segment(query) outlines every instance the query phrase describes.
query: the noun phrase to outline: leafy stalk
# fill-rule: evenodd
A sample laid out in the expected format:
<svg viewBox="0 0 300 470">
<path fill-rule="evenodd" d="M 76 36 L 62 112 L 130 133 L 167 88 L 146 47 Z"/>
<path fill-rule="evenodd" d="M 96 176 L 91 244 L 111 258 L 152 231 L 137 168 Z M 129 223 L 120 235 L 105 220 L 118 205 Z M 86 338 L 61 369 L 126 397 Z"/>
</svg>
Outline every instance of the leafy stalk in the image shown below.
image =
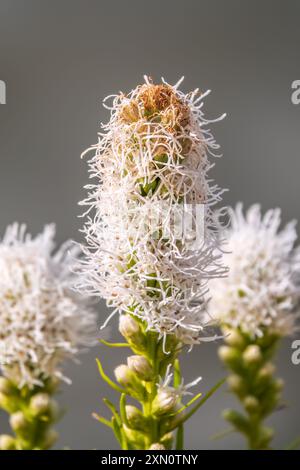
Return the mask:
<svg viewBox="0 0 300 470">
<path fill-rule="evenodd" d="M 97 361 L 100 373 L 104 381 L 120 394 L 119 411 L 108 399 L 103 400 L 113 414 L 110 421 L 96 414 L 93 416 L 105 425 L 112 428 L 122 449 L 170 449 L 174 447 L 182 450 L 184 446 L 184 424 L 219 387 L 223 382 L 219 383 L 202 398 L 195 406 L 191 406 L 201 397 L 201 393 L 196 395 L 185 404 L 181 402 L 184 392 L 178 356 L 181 350 L 182 346 L 175 336 L 168 335 L 165 339 L 159 338 L 158 334 L 147 330 L 143 322 L 130 315 L 121 315 L 120 330 L 135 355 L 127 357 L 127 363 L 116 367 L 115 374 L 119 386 L 105 374 L 101 362 Z M 173 372 L 173 384 L 169 386 L 170 372 L 171 368 Z M 132 400 L 138 403 L 136 407 L 131 404 Z M 115 347 L 119 347 L 120 343 L 116 343 Z M 112 342 L 108 347 L 112 347 Z M 176 440 L 174 435 L 176 431 Z"/>
<path fill-rule="evenodd" d="M 52 397 L 56 390 L 57 384 L 47 379 L 42 386 L 36 386 L 32 388 L 25 386 L 21 388 L 17 387 L 12 381 L 4 377 L 0 377 L 0 407 L 6 411 L 9 415 L 9 421 L 14 435 L 0 435 L 0 450 L 45 450 L 51 448 L 57 439 L 57 433 L 53 430 L 52 426 L 59 418 L 61 414 L 56 403 Z"/>
<path fill-rule="evenodd" d="M 224 410 L 223 417 L 232 425 L 233 429 L 242 434 L 246 438 L 248 449 L 269 449 L 275 432 L 264 424 L 266 418 L 279 408 L 281 400 L 282 380 L 274 377 L 275 368 L 272 362 L 279 341 L 279 337 L 266 332 L 261 338 L 254 338 L 238 329 L 229 331 L 225 339 L 226 344 L 219 348 L 219 355 L 229 371 L 227 381 L 231 392 L 235 394 L 243 407 L 243 413 L 232 410 Z"/>
</svg>

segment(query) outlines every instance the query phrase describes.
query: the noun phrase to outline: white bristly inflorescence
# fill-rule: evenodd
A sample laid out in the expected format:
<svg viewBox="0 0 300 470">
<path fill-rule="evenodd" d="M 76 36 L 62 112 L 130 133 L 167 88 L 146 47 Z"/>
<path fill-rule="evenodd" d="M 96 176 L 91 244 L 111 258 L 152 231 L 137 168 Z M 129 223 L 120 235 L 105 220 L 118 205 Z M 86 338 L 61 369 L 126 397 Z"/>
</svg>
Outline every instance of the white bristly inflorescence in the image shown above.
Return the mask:
<svg viewBox="0 0 300 470">
<path fill-rule="evenodd" d="M 95 315 L 82 297 L 72 291 L 74 276 L 70 270 L 79 251 L 70 241 L 65 243 L 53 254 L 55 229 L 55 225 L 46 225 L 42 233 L 33 238 L 26 232 L 26 225 L 14 224 L 8 227 L 0 245 L 0 366 L 4 375 L 20 386 L 41 385 L 46 378 L 63 378 L 60 366 L 63 360 L 76 354 L 80 346 L 91 344 L 95 322 Z"/>
<path fill-rule="evenodd" d="M 281 218 L 281 209 L 268 210 L 263 216 L 259 205 L 252 205 L 244 216 L 241 202 L 234 210 L 230 208 L 231 225 L 225 236 L 228 243 L 224 260 L 230 269 L 228 278 L 214 280 L 210 282 L 210 288 L 212 299 L 210 305 L 211 314 L 219 319 L 222 323 L 234 328 L 240 328 L 246 333 L 259 337 L 264 334 L 265 329 L 281 336 L 290 334 L 294 331 L 299 310 L 300 290 L 300 255 L 299 248 L 293 248 L 297 238 L 294 220 L 280 230 Z"/>
<path fill-rule="evenodd" d="M 203 113 L 203 99 L 208 93 L 200 93 L 198 89 L 186 95 L 177 89 L 181 81 L 173 87 L 164 81 L 157 85 L 145 76 L 145 83 L 126 95 L 122 93 L 108 97 L 113 103 L 110 107 L 104 102 L 111 113 L 110 121 L 102 127 L 97 144 L 90 148 L 94 153 L 89 162 L 91 178 L 96 180 L 95 184 L 87 185 L 88 197 L 80 204 L 88 206 L 86 222 L 84 228 L 86 243 L 83 247 L 85 259 L 80 268 L 83 280 L 77 287 L 82 291 L 105 299 L 114 312 L 128 312 L 145 321 L 148 328 L 162 335 L 175 334 L 183 343 L 192 344 L 208 338 L 205 318 L 208 279 L 223 276 L 226 271 L 222 264 L 219 249 L 219 237 L 211 207 L 221 200 L 222 191 L 207 176 L 213 165 L 207 157 L 219 148 L 207 126 L 213 121 L 206 120 Z M 191 245 L 193 235 L 187 230 L 184 237 L 170 228 L 170 220 L 177 220 L 184 207 L 192 207 L 192 220 L 195 220 L 195 207 L 203 207 L 202 218 L 203 236 Z"/>
</svg>

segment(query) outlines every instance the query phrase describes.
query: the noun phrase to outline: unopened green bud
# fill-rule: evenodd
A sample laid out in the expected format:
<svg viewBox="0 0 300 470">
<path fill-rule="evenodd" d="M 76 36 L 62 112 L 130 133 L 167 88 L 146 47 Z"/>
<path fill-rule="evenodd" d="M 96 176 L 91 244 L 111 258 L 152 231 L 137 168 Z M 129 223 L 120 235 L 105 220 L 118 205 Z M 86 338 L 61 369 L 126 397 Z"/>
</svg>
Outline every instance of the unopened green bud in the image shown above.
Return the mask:
<svg viewBox="0 0 300 470">
<path fill-rule="evenodd" d="M 272 363 L 266 363 L 260 370 L 258 373 L 258 378 L 261 379 L 266 379 L 272 377 L 272 376 L 275 372 L 276 368 L 275 367 Z"/>
<path fill-rule="evenodd" d="M 48 449 L 49 449 L 54 445 L 58 438 L 58 434 L 55 430 L 51 429 L 46 433 L 43 444 L 43 449 L 47 450 Z"/>
<path fill-rule="evenodd" d="M 25 416 L 23 412 L 21 411 L 17 411 L 11 415 L 9 421 L 12 429 L 16 432 L 21 432 L 27 429 L 28 425 L 28 421 L 27 421 Z"/>
<path fill-rule="evenodd" d="M 238 330 L 227 327 L 224 327 L 223 330 L 225 336 L 225 340 L 228 345 L 231 346 L 239 348 L 239 349 L 245 346 L 245 340 L 243 336 Z"/>
<path fill-rule="evenodd" d="M 225 410 L 222 412 L 224 419 L 228 421 L 235 426 L 235 428 L 244 433 L 248 433 L 249 429 L 249 427 L 247 419 L 240 413 L 234 410 L 229 409 Z"/>
<path fill-rule="evenodd" d="M 249 345 L 245 350 L 243 354 L 243 358 L 244 362 L 248 365 L 254 365 L 258 364 L 262 360 L 262 356 L 261 351 L 258 345 Z"/>
<path fill-rule="evenodd" d="M 162 438 L 160 440 L 161 444 L 163 444 L 167 450 L 168 450 L 172 449 L 173 441 L 174 437 L 172 432 L 171 432 L 164 434 Z"/>
<path fill-rule="evenodd" d="M 124 424 L 122 426 L 126 437 L 128 441 L 134 445 L 138 449 L 143 449 L 145 445 L 145 440 L 143 435 L 141 432 L 131 429 Z"/>
<path fill-rule="evenodd" d="M 12 402 L 12 400 L 10 400 L 9 396 L 1 392 L 0 393 L 0 407 L 8 412 L 14 411 L 15 410 L 11 410 Z"/>
<path fill-rule="evenodd" d="M 279 378 L 278 377 L 275 381 L 274 385 L 276 390 L 276 391 L 281 392 L 284 387 L 285 382 L 284 381 L 283 379 Z"/>
<path fill-rule="evenodd" d="M 245 388 L 243 380 L 241 377 L 235 374 L 231 374 L 233 375 L 228 376 L 227 381 L 229 388 L 231 391 L 236 393 L 239 394 L 243 392 Z"/>
<path fill-rule="evenodd" d="M 0 393 L 8 395 L 9 394 L 11 394 L 14 389 L 14 388 L 11 383 L 8 379 L 4 377 L 0 377 Z"/>
<path fill-rule="evenodd" d="M 122 364 L 115 369 L 114 373 L 117 381 L 134 396 L 139 399 L 143 398 L 145 393 L 145 389 L 135 373 L 126 365 Z"/>
<path fill-rule="evenodd" d="M 166 450 L 165 446 L 162 444 L 158 443 L 154 443 L 150 446 L 149 450 Z"/>
<path fill-rule="evenodd" d="M 0 436 L 0 450 L 15 450 L 16 448 L 16 444 L 15 440 L 12 436 L 3 434 L 5 435 L 3 435 Z"/>
<path fill-rule="evenodd" d="M 257 412 L 259 408 L 259 403 L 255 396 L 248 395 L 243 401 L 244 406 L 246 410 L 250 413 Z"/>
<path fill-rule="evenodd" d="M 119 329 L 120 333 L 124 336 L 127 341 L 138 349 L 142 351 L 145 347 L 145 338 L 143 332 L 142 332 L 139 324 L 131 315 L 127 314 L 121 314 L 119 322 Z"/>
<path fill-rule="evenodd" d="M 160 388 L 153 402 L 152 410 L 155 415 L 159 416 L 163 415 L 168 414 L 172 411 L 175 410 L 178 400 L 178 396 L 174 390 L 167 388 Z"/>
<path fill-rule="evenodd" d="M 135 355 L 133 355 L 127 358 L 128 367 L 135 372 L 138 377 L 142 380 L 147 381 L 151 381 L 153 377 L 153 370 L 148 360 L 143 356 Z"/>
<path fill-rule="evenodd" d="M 260 431 L 259 434 L 259 439 L 260 447 L 261 449 L 265 449 L 268 448 L 269 444 L 273 438 L 274 436 L 274 430 L 271 428 L 267 427 L 263 427 Z"/>
<path fill-rule="evenodd" d="M 35 416 L 43 415 L 47 413 L 49 413 L 50 409 L 51 400 L 50 396 L 46 393 L 39 393 L 31 397 L 30 404 L 30 410 L 33 414 Z"/>
<path fill-rule="evenodd" d="M 130 405 L 126 405 L 126 415 L 129 427 L 132 429 L 147 432 L 148 428 L 148 422 L 141 411 L 137 408 L 134 406 Z"/>
<path fill-rule="evenodd" d="M 234 348 L 230 346 L 226 345 L 222 345 L 218 350 L 218 354 L 220 358 L 226 365 L 231 366 L 237 364 L 239 360 L 239 352 Z"/>
</svg>

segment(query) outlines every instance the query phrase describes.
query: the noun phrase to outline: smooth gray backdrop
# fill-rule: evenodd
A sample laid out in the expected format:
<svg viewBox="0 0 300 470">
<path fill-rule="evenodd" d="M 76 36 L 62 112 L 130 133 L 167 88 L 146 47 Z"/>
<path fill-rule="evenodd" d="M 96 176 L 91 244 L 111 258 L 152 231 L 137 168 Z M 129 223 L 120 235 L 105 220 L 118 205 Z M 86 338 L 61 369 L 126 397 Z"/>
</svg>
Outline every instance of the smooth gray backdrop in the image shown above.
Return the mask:
<svg viewBox="0 0 300 470">
<path fill-rule="evenodd" d="M 128 91 L 142 81 L 143 74 L 149 74 L 156 80 L 163 76 L 172 83 L 185 74 L 184 91 L 197 87 L 214 90 L 205 105 L 207 116 L 214 117 L 226 111 L 229 117 L 212 128 L 225 156 L 217 161 L 213 175 L 219 184 L 230 189 L 225 198 L 225 203 L 230 205 L 241 199 L 247 204 L 260 201 L 265 209 L 276 206 L 282 207 L 285 220 L 300 217 L 299 194 L 299 161 L 300 107 L 291 103 L 291 82 L 299 78 L 300 2 L 291 0 L 184 0 L 119 0 L 0 0 L 0 79 L 7 83 L 7 104 L 0 106 L 0 230 L 2 235 L 7 224 L 17 220 L 26 222 L 34 234 L 48 221 L 57 222 L 58 242 L 70 237 L 79 240 L 82 221 L 76 217 L 81 212 L 76 202 L 84 197 L 83 185 L 87 182 L 87 164 L 79 158 L 81 151 L 96 141 L 99 122 L 107 120 L 108 114 L 101 105 L 102 97 L 120 90 Z M 120 359 L 118 354 L 99 346 L 83 357 L 81 366 L 69 364 L 66 371 L 73 381 L 73 386 L 64 386 L 60 401 L 68 410 L 58 427 L 60 432 L 58 447 L 113 449 L 117 447 L 110 431 L 91 418 L 91 411 L 103 410 L 102 397 L 111 393 L 99 378 L 94 359 L 98 355 L 102 357 L 106 370 L 110 372 Z M 209 438 L 227 426 L 220 417 L 221 410 L 235 403 L 224 387 L 190 422 L 186 432 L 186 446 L 191 449 L 243 448 L 243 441 L 234 434 L 216 443 Z M 288 407 L 270 420 L 277 428 L 276 446 L 282 447 L 300 433 L 300 368 L 291 364 L 291 340 L 287 340 L 282 347 L 279 360 L 279 372 L 286 380 L 285 397 Z M 197 346 L 184 360 L 183 368 L 187 381 L 199 375 L 204 377 L 200 387 L 204 392 L 225 374 L 216 357 L 216 344 Z M 99 305 L 99 325 L 109 311 L 100 300 Z M 2 430 L 6 429 L 6 417 L 1 414 L 0 423 Z M 112 338 L 116 335 L 116 324 L 112 324 Z"/>
</svg>

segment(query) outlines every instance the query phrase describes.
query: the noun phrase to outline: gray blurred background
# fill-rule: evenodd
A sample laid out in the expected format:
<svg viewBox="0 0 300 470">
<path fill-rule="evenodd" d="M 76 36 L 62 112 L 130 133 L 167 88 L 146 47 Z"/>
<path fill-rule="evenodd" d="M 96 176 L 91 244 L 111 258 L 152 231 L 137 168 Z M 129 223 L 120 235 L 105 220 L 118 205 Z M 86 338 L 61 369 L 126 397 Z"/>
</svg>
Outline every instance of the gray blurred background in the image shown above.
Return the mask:
<svg viewBox="0 0 300 470">
<path fill-rule="evenodd" d="M 230 189 L 225 198 L 226 205 L 242 199 L 246 205 L 260 200 L 264 209 L 281 205 L 285 220 L 300 217 L 299 192 L 300 161 L 299 157 L 300 107 L 291 103 L 291 82 L 299 78 L 300 1 L 254 0 L 163 0 L 104 0 L 0 0 L 0 78 L 7 83 L 7 105 L 0 105 L 0 232 L 2 236 L 6 225 L 16 220 L 26 222 L 34 234 L 47 222 L 56 221 L 59 243 L 69 237 L 80 240 L 79 228 L 83 222 L 77 217 L 80 212 L 77 202 L 84 197 L 83 185 L 87 182 L 87 164 L 79 158 L 81 152 L 96 141 L 99 122 L 107 120 L 109 114 L 101 105 L 102 97 L 120 90 L 128 91 L 142 81 L 143 74 L 148 74 L 158 81 L 162 75 L 172 84 L 185 74 L 184 91 L 197 87 L 214 90 L 206 102 L 207 117 L 214 117 L 226 111 L 229 118 L 212 127 L 225 156 L 217 161 L 213 175 L 219 184 Z M 100 398 L 111 393 L 99 378 L 94 357 L 101 356 L 107 372 L 120 362 L 120 353 L 99 346 L 83 356 L 81 365 L 67 365 L 67 374 L 73 379 L 73 386 L 64 386 L 60 401 L 67 409 L 67 414 L 59 425 L 60 437 L 58 447 L 69 446 L 74 449 L 113 449 L 117 447 L 110 431 L 91 418 L 91 411 L 105 410 Z M 235 434 L 215 443 L 209 437 L 227 427 L 220 417 L 221 409 L 236 404 L 224 387 L 191 420 L 186 432 L 186 447 L 192 449 L 244 448 L 242 440 Z M 285 396 L 288 407 L 270 420 L 277 429 L 276 445 L 281 448 L 300 433 L 300 368 L 291 364 L 291 339 L 283 344 L 279 359 L 279 372 L 286 380 Z M 200 374 L 203 378 L 201 388 L 204 392 L 225 374 L 216 357 L 216 343 L 197 347 L 184 359 L 183 369 L 187 382 Z M 99 325 L 109 312 L 100 300 L 99 305 Z M 1 431 L 6 429 L 6 416 L 0 415 Z M 116 324 L 112 324 L 112 338 L 116 338 Z"/>
</svg>

